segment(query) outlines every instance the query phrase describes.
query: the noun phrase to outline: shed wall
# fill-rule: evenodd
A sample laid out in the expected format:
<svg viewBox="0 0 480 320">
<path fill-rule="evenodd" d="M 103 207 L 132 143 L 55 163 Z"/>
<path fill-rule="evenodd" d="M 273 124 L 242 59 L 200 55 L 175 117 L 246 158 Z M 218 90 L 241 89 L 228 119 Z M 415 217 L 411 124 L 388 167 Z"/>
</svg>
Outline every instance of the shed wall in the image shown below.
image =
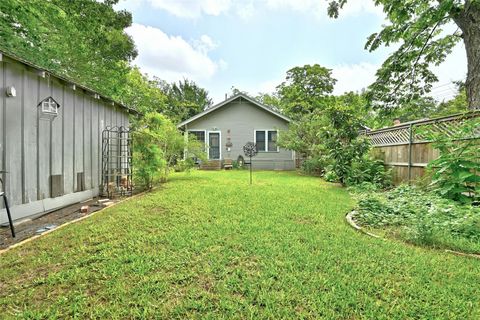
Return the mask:
<svg viewBox="0 0 480 320">
<path fill-rule="evenodd" d="M 106 126 L 129 126 L 128 111 L 96 98 L 81 89 L 75 90 L 65 83 L 53 77 L 41 77 L 34 68 L 4 57 L 0 64 L 0 169 L 9 172 L 1 176 L 4 181 L 4 189 L 8 197 L 13 218 L 18 219 L 37 214 L 87 199 L 98 194 L 101 177 L 101 133 Z M 61 106 L 57 117 L 52 120 L 44 119 L 39 116 L 38 103 L 49 96 L 53 97 Z M 63 195 L 53 198 L 51 194 L 52 175 L 61 175 L 61 185 L 63 189 Z M 78 190 L 77 173 L 84 173 L 85 190 Z M 7 97 L 5 88 L 13 85 L 17 92 L 16 97 Z M 7 221 L 5 210 L 1 203 L 0 224 Z"/>
</svg>

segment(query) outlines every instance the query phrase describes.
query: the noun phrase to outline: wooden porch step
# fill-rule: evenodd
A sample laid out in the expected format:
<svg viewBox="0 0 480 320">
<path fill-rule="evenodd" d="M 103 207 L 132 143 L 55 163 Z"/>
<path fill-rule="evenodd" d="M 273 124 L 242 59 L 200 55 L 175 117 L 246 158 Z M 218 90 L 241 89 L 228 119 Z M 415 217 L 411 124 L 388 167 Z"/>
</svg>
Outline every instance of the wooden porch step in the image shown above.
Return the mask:
<svg viewBox="0 0 480 320">
<path fill-rule="evenodd" d="M 203 170 L 220 170 L 221 168 L 221 160 L 210 160 L 206 162 L 205 162 L 200 165 L 200 169 Z"/>
</svg>

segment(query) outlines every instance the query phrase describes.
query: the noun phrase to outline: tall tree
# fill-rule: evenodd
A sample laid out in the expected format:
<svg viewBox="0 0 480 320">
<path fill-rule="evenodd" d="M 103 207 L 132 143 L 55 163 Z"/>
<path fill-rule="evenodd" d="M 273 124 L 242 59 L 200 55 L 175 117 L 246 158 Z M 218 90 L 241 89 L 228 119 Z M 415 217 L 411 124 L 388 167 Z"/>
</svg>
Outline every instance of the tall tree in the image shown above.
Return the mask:
<svg viewBox="0 0 480 320">
<path fill-rule="evenodd" d="M 306 65 L 302 67 L 296 67 L 287 71 L 286 80 L 277 87 L 277 93 L 280 98 L 282 106 L 282 111 L 293 118 L 297 118 L 303 115 L 308 114 L 325 105 L 333 90 L 336 81 L 331 74 L 331 70 L 323 67 L 317 64 L 312 65 Z"/>
<path fill-rule="evenodd" d="M 377 80 L 370 88 L 370 98 L 378 107 L 393 108 L 397 105 L 412 99 L 416 99 L 432 90 L 432 84 L 438 80 L 435 74 L 431 71 L 430 66 L 442 63 L 458 42 L 463 40 L 466 50 L 468 70 L 466 81 L 466 92 L 469 109 L 480 108 L 480 0 L 420 0 L 412 1 L 390 0 L 372 0 L 377 5 L 382 6 L 390 23 L 379 32 L 371 35 L 366 44 L 366 49 L 372 51 L 383 45 L 388 46 L 393 43 L 400 43 L 400 47 L 384 62 L 381 68 L 377 73 Z M 328 12 L 331 17 L 338 17 L 340 9 L 346 4 L 348 0 L 335 0 L 330 2 Z M 459 28 L 451 34 L 445 34 L 445 27 L 453 22 Z"/>
<path fill-rule="evenodd" d="M 173 119 L 178 121 L 182 121 L 191 117 L 207 108 L 213 104 L 212 100 L 205 89 L 200 87 L 193 81 L 186 79 L 177 83 L 168 84 L 164 86 L 164 91 L 166 92 L 168 99 L 168 104 L 169 108 L 166 113 Z"/>
<path fill-rule="evenodd" d="M 0 5 L 0 49 L 12 54 L 17 55 L 42 67 L 48 69 L 77 81 L 108 96 L 113 96 L 122 85 L 129 70 L 128 62 L 136 56 L 136 52 L 133 41 L 123 30 L 132 24 L 131 14 L 125 11 L 114 11 L 113 6 L 119 0 L 106 0 L 101 2 L 93 0 L 53 0 L 49 1 L 37 0 L 1 0 Z"/>
<path fill-rule="evenodd" d="M 167 115 L 167 103 L 168 99 L 166 94 L 162 91 L 162 83 L 160 80 L 156 79 L 151 80 L 145 75 L 141 73 L 138 67 L 133 67 L 127 75 L 125 83 L 120 87 L 114 98 L 144 114 L 151 112 L 163 113 L 163 114 Z"/>
</svg>

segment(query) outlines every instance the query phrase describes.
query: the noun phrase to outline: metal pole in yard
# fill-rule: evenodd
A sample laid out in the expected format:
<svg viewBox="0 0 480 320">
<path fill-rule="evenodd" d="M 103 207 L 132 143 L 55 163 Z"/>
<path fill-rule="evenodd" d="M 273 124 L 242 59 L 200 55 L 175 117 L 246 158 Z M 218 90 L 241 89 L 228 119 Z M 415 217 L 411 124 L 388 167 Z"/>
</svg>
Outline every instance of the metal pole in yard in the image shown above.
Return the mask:
<svg viewBox="0 0 480 320">
<path fill-rule="evenodd" d="M 249 159 L 250 157 L 250 185 L 252 185 L 252 158 L 250 155 Z"/>
</svg>

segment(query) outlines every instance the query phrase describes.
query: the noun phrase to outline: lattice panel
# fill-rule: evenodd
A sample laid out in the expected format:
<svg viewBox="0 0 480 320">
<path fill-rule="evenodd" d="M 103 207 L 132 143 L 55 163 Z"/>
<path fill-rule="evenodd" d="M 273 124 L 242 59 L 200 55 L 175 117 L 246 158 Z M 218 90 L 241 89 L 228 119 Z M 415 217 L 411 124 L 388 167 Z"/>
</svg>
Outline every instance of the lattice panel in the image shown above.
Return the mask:
<svg viewBox="0 0 480 320">
<path fill-rule="evenodd" d="M 375 132 L 367 133 L 367 135 L 370 139 L 373 146 L 397 145 L 402 144 L 409 144 L 409 127 L 404 127 L 402 128 L 392 128 L 392 129 L 379 132 Z"/>
<path fill-rule="evenodd" d="M 412 142 L 415 143 L 424 142 L 428 141 L 428 136 L 432 133 L 437 134 L 439 133 L 443 135 L 447 138 L 457 139 L 480 138 L 480 113 L 474 113 L 466 116 L 462 115 L 431 120 L 421 121 L 396 127 L 393 127 L 365 133 L 370 138 L 372 146 L 387 146 L 409 144 L 410 140 L 410 124 L 412 127 Z M 472 136 L 467 136 L 462 131 L 462 125 L 467 121 L 471 121 L 476 127 Z"/>
</svg>

